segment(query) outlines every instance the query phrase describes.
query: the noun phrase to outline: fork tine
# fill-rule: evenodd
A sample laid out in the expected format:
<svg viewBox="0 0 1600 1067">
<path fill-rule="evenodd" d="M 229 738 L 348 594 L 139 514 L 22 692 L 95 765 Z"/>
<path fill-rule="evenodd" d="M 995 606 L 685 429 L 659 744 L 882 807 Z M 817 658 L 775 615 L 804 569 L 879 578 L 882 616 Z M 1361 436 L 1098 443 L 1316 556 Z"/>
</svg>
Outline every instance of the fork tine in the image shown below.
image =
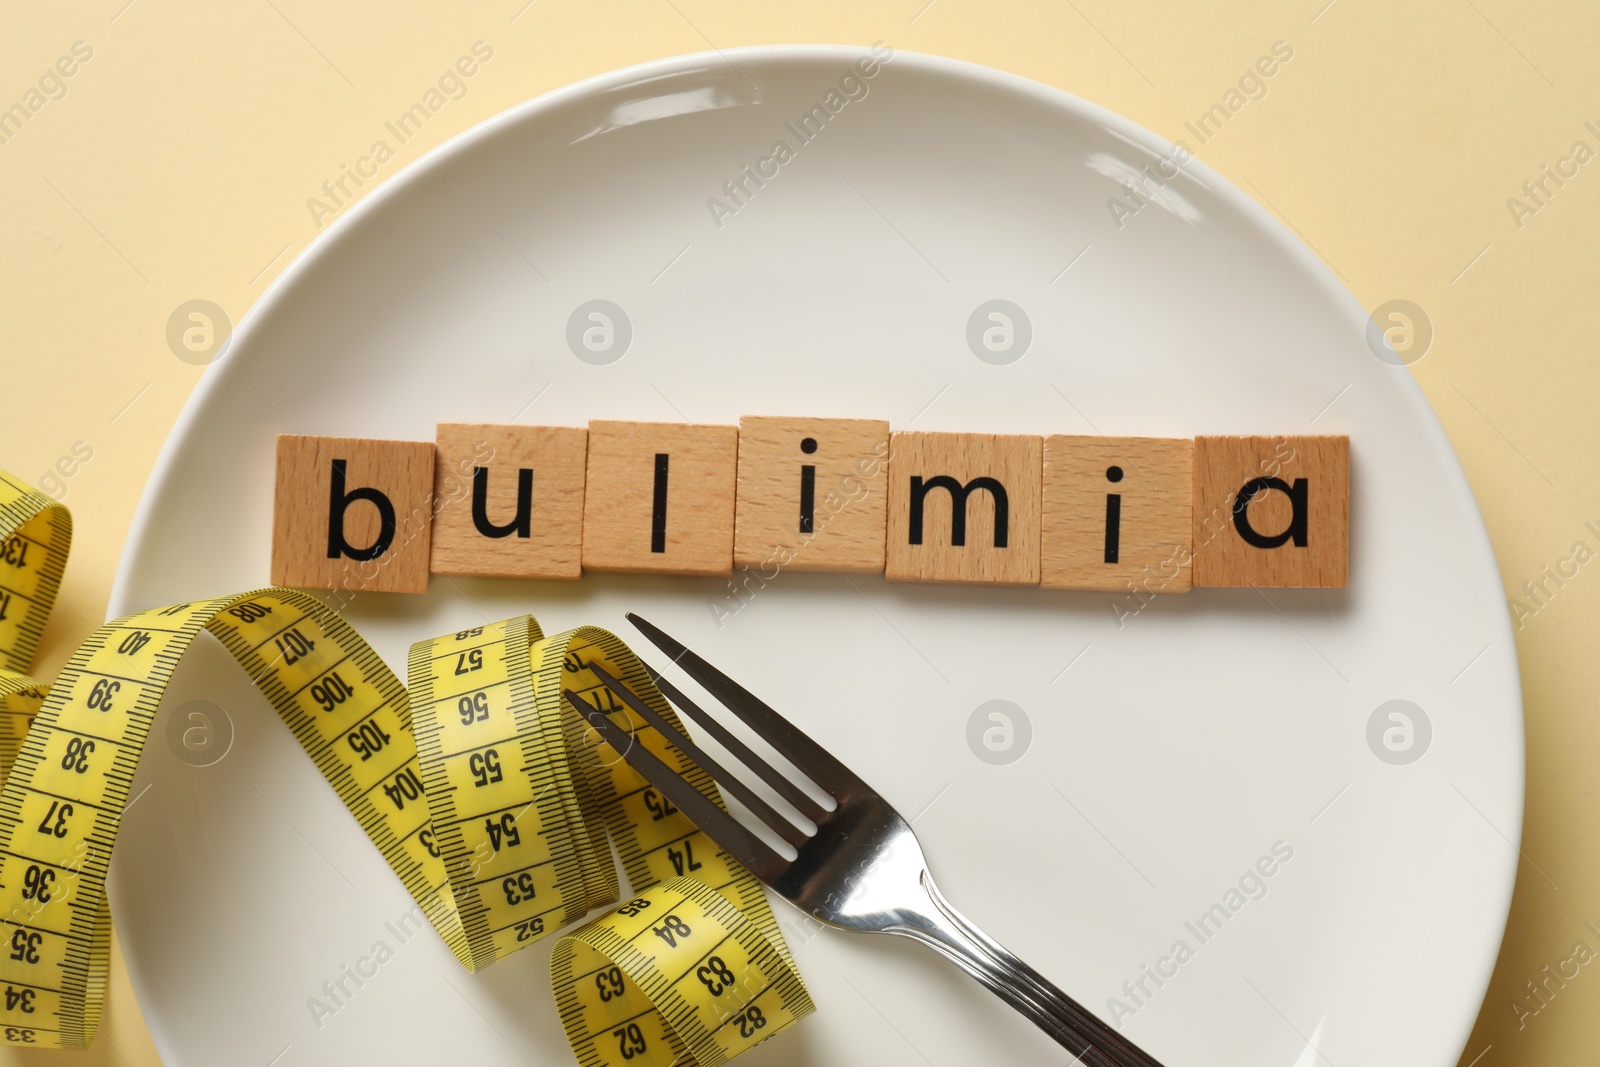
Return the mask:
<svg viewBox="0 0 1600 1067">
<path fill-rule="evenodd" d="M 639 616 L 630 612 L 625 616 L 649 640 L 761 736 L 798 769 L 837 800 L 844 793 L 855 792 L 873 794 L 872 790 L 844 765 L 768 705 L 682 644 Z"/>
<path fill-rule="evenodd" d="M 813 823 L 819 823 L 828 813 L 785 775 L 773 767 L 718 721 L 688 697 L 677 687 L 648 664 L 640 662 L 664 696 L 710 734 L 715 740 L 754 772 Z"/>
<path fill-rule="evenodd" d="M 633 692 L 601 666 L 591 662 L 589 669 L 608 689 L 645 720 L 738 799 L 772 831 L 797 848 L 808 839 L 808 835 L 754 793 L 738 778 L 728 773 L 724 768 L 683 733 L 668 723 Z"/>
<path fill-rule="evenodd" d="M 708 798 L 635 740 L 632 734 L 605 715 L 589 706 L 573 690 L 565 689 L 563 695 L 573 709 L 599 732 L 627 763 L 670 801 L 720 848 L 765 881 L 780 875 L 789 866 L 785 860 L 741 825 L 727 812 Z"/>
</svg>

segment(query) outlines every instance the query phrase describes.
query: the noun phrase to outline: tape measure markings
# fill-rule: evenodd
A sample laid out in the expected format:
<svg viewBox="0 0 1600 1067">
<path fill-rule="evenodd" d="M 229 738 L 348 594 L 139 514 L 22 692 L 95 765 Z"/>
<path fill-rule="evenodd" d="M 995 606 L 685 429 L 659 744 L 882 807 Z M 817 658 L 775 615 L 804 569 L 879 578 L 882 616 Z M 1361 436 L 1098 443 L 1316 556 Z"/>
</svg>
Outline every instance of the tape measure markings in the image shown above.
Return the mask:
<svg viewBox="0 0 1600 1067">
<path fill-rule="evenodd" d="M 814 1008 L 799 981 L 760 884 L 705 837 L 675 807 L 663 801 L 652 806 L 650 785 L 619 757 L 602 762 L 600 734 L 582 718 L 570 715 L 564 723 L 592 773 L 610 785 L 604 806 L 609 829 L 632 885 L 659 883 L 606 918 L 563 939 L 552 955 L 552 973 L 565 1029 L 581 1064 L 615 1066 L 665 1047 L 650 1063 L 678 1062 L 687 1051 L 699 1064 L 717 1063 L 785 1027 Z M 679 916 L 679 907 L 692 908 L 698 917 L 684 928 L 736 929 L 744 958 L 768 969 L 742 972 L 760 991 L 768 974 L 794 976 L 775 987 L 785 1007 L 774 1012 L 771 1026 L 757 1007 L 759 1026 L 747 1020 L 738 1039 L 713 1038 L 724 1018 L 739 1015 L 702 997 L 685 998 L 681 979 L 667 982 L 657 954 L 683 951 L 660 936 L 663 947 L 647 953 L 639 944 L 653 917 L 659 924 Z M 711 778 L 651 726 L 633 722 L 630 711 L 591 675 L 587 685 L 574 684 L 571 675 L 584 669 L 586 660 L 598 660 L 673 727 L 682 730 L 675 713 L 627 647 L 607 632 L 582 627 L 566 650 L 573 660 L 565 684 L 590 708 L 615 720 L 631 737 L 718 803 L 720 799 Z M 584 951 L 596 952 L 616 969 L 615 983 L 597 989 L 574 977 L 610 974 L 609 968 L 580 966 Z M 657 894 L 684 896 L 661 911 L 648 912 Z M 632 989 L 657 1009 L 654 1016 L 631 1000 Z M 546 684 L 540 698 L 553 701 L 561 697 Z M 705 964 L 704 952 L 687 973 Z"/>
<path fill-rule="evenodd" d="M 581 1064 L 612 1066 L 665 1047 L 653 1062 L 676 1062 L 686 1053 L 702 1064 L 719 1063 L 787 1026 L 812 1007 L 802 985 L 784 980 L 795 973 L 779 959 L 777 950 L 728 900 L 696 880 L 676 877 L 655 887 L 619 908 L 609 924 L 584 928 L 562 942 L 551 959 L 562 1017 Z M 659 1009 L 659 1023 L 639 1004 L 641 998 Z M 596 966 L 581 966 L 583 959 L 597 960 Z M 743 974 L 743 990 L 733 979 Z"/>
<path fill-rule="evenodd" d="M 28 671 L 63 577 L 72 533 L 71 513 L 54 501 L 0 471 L 0 566 L 5 577 L 0 583 L 0 668 L 19 673 Z M 12 612 L 12 597 L 25 601 L 20 614 Z M 37 547 L 32 568 L 28 566 L 28 545 Z"/>
<path fill-rule="evenodd" d="M 0 471 L 0 756 L 10 769 L 0 794 L 0 909 L 0 1044 L 86 1048 L 98 1027 L 111 940 L 104 878 L 142 752 L 173 670 L 202 629 L 212 633 L 262 692 L 464 966 L 477 970 L 620 896 L 608 835 L 639 898 L 558 941 L 552 961 L 611 951 L 615 961 L 580 975 L 605 979 L 588 995 L 552 972 L 565 1030 L 584 1064 L 715 1064 L 812 1010 L 759 884 L 605 747 L 597 732 L 565 706 L 561 690 L 571 688 L 652 751 L 720 804 L 713 781 L 587 674 L 587 661 L 601 660 L 674 726 L 678 722 L 639 663 L 616 636 L 588 627 L 547 638 L 527 615 L 413 646 L 409 691 L 344 620 L 306 592 L 271 589 L 132 613 L 94 631 L 50 686 L 24 676 L 63 574 L 72 528 L 67 510 Z M 655 899 L 671 904 L 653 915 L 668 935 L 652 944 L 636 917 Z M 725 1037 L 736 1017 L 717 1006 L 738 973 L 741 1038 Z M 585 1029 L 625 1002 L 630 1013 L 619 1035 Z M 617 1039 L 615 1055 L 597 1042 Z"/>
</svg>

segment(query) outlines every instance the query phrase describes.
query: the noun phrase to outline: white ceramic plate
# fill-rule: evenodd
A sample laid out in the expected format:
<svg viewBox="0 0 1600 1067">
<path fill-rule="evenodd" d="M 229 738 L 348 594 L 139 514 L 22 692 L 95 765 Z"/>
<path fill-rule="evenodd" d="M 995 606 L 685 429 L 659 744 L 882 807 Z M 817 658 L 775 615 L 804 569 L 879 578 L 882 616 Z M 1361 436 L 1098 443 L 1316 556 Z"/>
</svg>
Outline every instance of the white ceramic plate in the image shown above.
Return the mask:
<svg viewBox="0 0 1600 1067">
<path fill-rule="evenodd" d="M 784 574 L 718 628 L 723 581 L 596 576 L 572 584 L 435 578 L 429 595 L 358 597 L 351 620 L 400 671 L 410 641 L 530 610 L 552 631 L 641 611 L 776 702 L 911 816 L 951 900 L 1083 1001 L 1118 1022 L 1171 1067 L 1454 1064 L 1475 1016 L 1501 939 L 1518 852 L 1523 766 L 1518 675 L 1500 585 L 1480 517 L 1450 447 L 1407 371 L 1373 357 L 1361 307 L 1283 227 L 1201 163 L 1190 163 L 1118 228 L 1107 201 L 1172 148 L 1126 121 L 1038 83 L 949 61 L 898 53 L 806 144 L 788 126 L 835 90 L 861 52 L 788 47 L 683 58 L 621 72 L 543 97 L 471 131 L 395 178 L 330 228 L 253 310 L 182 416 L 144 497 L 113 596 L 114 612 L 259 586 L 267 582 L 275 434 L 289 432 L 429 440 L 439 420 L 583 424 L 592 417 L 735 422 L 744 413 L 870 415 L 915 429 L 1146 434 L 1348 432 L 1353 453 L 1351 585 L 1345 591 L 1201 591 L 1155 603 L 1119 626 L 1106 595 L 888 585 L 876 578 Z M 158 722 L 112 871 L 115 920 L 141 1002 L 167 1064 L 570 1063 L 545 976 L 550 940 L 470 977 L 430 931 L 401 941 L 390 925 L 411 902 L 287 732 L 219 647 L 208 641 L 183 664 L 166 707 L 204 698 L 224 709 L 235 735 L 226 758 L 204 769 L 179 761 Z M 819 1014 L 749 1057 L 751 1065 L 1060 1063 L 1060 1052 L 947 966 L 913 946 L 808 929 L 782 910 Z M 1397 698 L 1423 708 L 1432 728 L 1425 757 L 1406 766 L 1379 760 L 1367 741 L 1374 709 Z M 566 339 L 574 309 L 596 298 L 615 302 L 632 325 L 626 353 L 606 366 L 576 358 Z M 973 355 L 967 320 L 990 299 L 1013 301 L 1032 323 L 1025 355 L 1001 366 Z M 969 717 L 991 699 L 1020 707 L 1032 734 L 1020 760 L 992 766 L 968 747 Z M 794 156 L 718 226 L 706 202 L 783 140 Z M 319 1027 L 307 1002 L 357 965 L 372 972 Z M 1293 855 L 1258 885 L 1247 874 L 1274 846 Z M 1203 942 L 1189 926 L 1220 902 L 1229 918 Z M 385 941 L 394 958 L 362 964 Z"/>
</svg>

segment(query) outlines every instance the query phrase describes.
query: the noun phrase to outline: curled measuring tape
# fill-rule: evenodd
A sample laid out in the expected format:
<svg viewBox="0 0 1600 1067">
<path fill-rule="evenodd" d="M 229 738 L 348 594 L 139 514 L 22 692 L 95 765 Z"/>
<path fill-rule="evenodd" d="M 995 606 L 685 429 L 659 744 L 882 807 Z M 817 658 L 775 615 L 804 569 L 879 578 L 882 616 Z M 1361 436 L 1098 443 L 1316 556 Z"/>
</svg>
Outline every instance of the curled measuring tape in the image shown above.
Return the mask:
<svg viewBox="0 0 1600 1067">
<path fill-rule="evenodd" d="M 618 887 L 605 835 L 610 835 L 632 887 L 646 892 L 559 942 L 552 958 L 552 980 L 566 1033 L 582 1065 L 720 1063 L 790 1025 L 813 1008 L 757 879 L 718 848 L 602 741 L 598 731 L 567 708 L 562 692 L 570 688 L 715 801 L 715 784 L 656 730 L 635 719 L 589 669 L 594 663 L 618 677 L 676 729 L 682 725 L 625 643 L 607 631 L 587 626 L 544 638 L 533 620 L 525 616 L 414 644 L 409 667 L 416 738 L 434 828 L 473 961 L 480 967 L 601 904 L 617 901 Z"/>
<path fill-rule="evenodd" d="M 464 966 L 478 970 L 620 896 L 606 835 L 615 843 L 637 898 L 558 942 L 551 974 L 567 1037 L 582 1064 L 717 1064 L 784 1028 L 813 1009 L 757 880 L 720 851 L 603 744 L 594 728 L 563 707 L 562 689 L 575 689 L 720 803 L 713 783 L 651 727 L 634 721 L 588 671 L 598 661 L 671 721 L 672 711 L 623 642 L 589 626 L 546 638 L 528 615 L 417 643 L 410 656 L 410 693 L 349 624 L 309 594 L 278 587 L 133 613 L 95 630 L 48 687 L 25 675 L 64 569 L 72 528 L 67 510 L 0 471 L 0 756 L 8 759 L 0 807 L 0 1044 L 88 1048 L 98 1027 L 111 940 L 104 879 L 137 764 L 166 685 L 183 653 L 203 630 L 215 635 L 266 696 Z M 664 935 L 638 937 L 645 912 L 658 916 Z"/>
<path fill-rule="evenodd" d="M 58 590 L 70 548 L 72 524 L 69 510 L 0 470 L 0 775 L 7 773 L 14 762 L 29 725 L 49 688 L 27 675 Z"/>
</svg>

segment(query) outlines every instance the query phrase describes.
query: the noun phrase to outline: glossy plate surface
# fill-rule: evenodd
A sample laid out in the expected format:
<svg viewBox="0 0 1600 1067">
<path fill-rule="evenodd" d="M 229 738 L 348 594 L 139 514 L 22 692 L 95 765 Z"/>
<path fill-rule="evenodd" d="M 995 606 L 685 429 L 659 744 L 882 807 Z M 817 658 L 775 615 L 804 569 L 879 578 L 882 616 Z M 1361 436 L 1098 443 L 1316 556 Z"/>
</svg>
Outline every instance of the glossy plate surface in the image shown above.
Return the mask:
<svg viewBox="0 0 1600 1067">
<path fill-rule="evenodd" d="M 114 613 L 267 583 L 275 435 L 284 432 L 431 440 L 436 421 L 583 424 L 592 417 L 731 422 L 748 413 L 887 417 L 897 428 L 1087 434 L 1348 433 L 1353 440 L 1352 583 L 1346 591 L 1201 591 L 1143 606 L 1103 594 L 889 585 L 877 578 L 785 574 L 735 600 L 723 581 L 597 575 L 569 584 L 435 578 L 427 596 L 358 596 L 350 619 L 401 672 L 411 641 L 531 610 L 549 632 L 588 622 L 626 633 L 623 611 L 638 610 L 783 709 L 914 819 L 941 885 L 957 908 L 1174 1067 L 1454 1064 L 1476 1013 L 1504 930 L 1521 823 L 1523 747 L 1518 674 L 1500 583 L 1480 517 L 1452 450 L 1406 369 L 1374 358 L 1359 305 L 1295 236 L 1200 162 L 1190 162 L 1117 220 L 1107 203 L 1172 147 L 1116 116 L 1037 83 L 949 61 L 897 53 L 870 79 L 848 81 L 856 50 L 795 47 L 676 59 L 610 75 L 528 103 L 450 142 L 350 210 L 270 289 L 195 393 L 146 491 L 113 596 Z M 180 761 L 158 720 L 112 870 L 116 930 L 166 1063 L 571 1063 L 547 984 L 549 940 L 475 977 L 461 971 L 432 931 L 407 925 L 412 903 L 266 703 L 213 642 L 183 664 L 162 716 L 188 700 L 211 700 L 232 724 L 231 750 L 209 768 Z M 766 1065 L 1046 1063 L 1060 1052 L 952 968 L 913 945 L 816 930 L 781 912 L 820 1013 L 746 1061 Z M 1390 700 L 1412 701 L 1432 726 L 1423 757 L 1403 766 L 1379 758 L 1368 739 L 1373 712 Z M 991 299 L 1023 309 L 1031 334 L 1020 359 L 985 362 L 969 344 L 969 318 Z M 573 354 L 568 322 L 595 299 L 622 309 L 610 352 Z M 1009 701 L 1011 749 L 994 754 L 981 737 L 989 701 Z M 732 202 L 723 188 L 748 167 L 770 175 Z M 803 141 L 815 105 L 829 121 Z"/>
</svg>

